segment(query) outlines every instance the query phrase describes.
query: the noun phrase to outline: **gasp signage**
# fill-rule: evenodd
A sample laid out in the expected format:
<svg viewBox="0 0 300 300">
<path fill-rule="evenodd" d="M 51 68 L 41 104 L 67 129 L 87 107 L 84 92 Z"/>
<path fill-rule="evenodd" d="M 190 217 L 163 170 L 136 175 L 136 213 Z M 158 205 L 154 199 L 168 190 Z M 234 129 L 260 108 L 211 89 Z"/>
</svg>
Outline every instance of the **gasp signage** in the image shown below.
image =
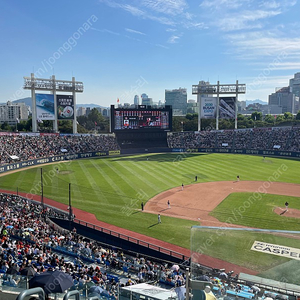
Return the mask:
<svg viewBox="0 0 300 300">
<path fill-rule="evenodd" d="M 263 242 L 255 241 L 252 246 L 251 250 L 279 256 L 293 259 L 300 260 L 300 249 L 288 247 L 289 246 L 284 246 L 273 244 L 271 244 Z"/>
</svg>

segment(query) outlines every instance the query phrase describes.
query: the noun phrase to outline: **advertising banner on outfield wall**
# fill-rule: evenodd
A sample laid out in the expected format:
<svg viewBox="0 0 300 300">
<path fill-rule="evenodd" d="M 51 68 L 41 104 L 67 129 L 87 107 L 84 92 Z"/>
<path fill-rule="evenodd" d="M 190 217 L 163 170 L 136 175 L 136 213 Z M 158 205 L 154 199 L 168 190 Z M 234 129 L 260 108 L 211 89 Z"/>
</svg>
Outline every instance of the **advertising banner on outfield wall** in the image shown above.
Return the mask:
<svg viewBox="0 0 300 300">
<path fill-rule="evenodd" d="M 58 120 L 73 120 L 74 118 L 74 108 L 73 95 L 58 95 L 56 96 L 57 104 L 57 116 Z"/>
<path fill-rule="evenodd" d="M 224 119 L 235 119 L 235 103 L 236 97 L 220 97 L 219 100 L 219 118 Z"/>
<path fill-rule="evenodd" d="M 54 95 L 50 94 L 35 94 L 36 98 L 36 110 L 37 120 L 55 120 L 54 101 Z"/>
<path fill-rule="evenodd" d="M 201 118 L 207 119 L 212 118 L 216 118 L 216 110 L 217 98 L 215 97 L 201 97 Z"/>
<path fill-rule="evenodd" d="M 15 170 L 23 168 L 30 166 L 39 165 L 54 162 L 70 160 L 86 158 L 90 158 L 94 157 L 105 156 L 109 155 L 109 151 L 103 151 L 101 152 L 90 152 L 86 153 L 70 154 L 66 154 L 60 155 L 44 158 L 35 159 L 31 160 L 18 162 L 1 166 L 0 167 L 0 174 L 3 173 L 13 170 Z M 119 155 L 120 154 L 120 150 L 116 151 Z"/>
</svg>

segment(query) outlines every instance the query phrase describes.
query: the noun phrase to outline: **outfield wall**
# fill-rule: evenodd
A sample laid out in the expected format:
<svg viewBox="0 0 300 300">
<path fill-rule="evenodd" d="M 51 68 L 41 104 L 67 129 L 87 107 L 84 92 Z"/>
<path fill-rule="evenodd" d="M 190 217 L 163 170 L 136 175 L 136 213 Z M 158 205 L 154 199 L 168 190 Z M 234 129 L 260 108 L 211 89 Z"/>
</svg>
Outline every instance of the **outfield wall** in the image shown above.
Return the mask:
<svg viewBox="0 0 300 300">
<path fill-rule="evenodd" d="M 35 166 L 42 165 L 48 163 L 70 160 L 88 158 L 93 158 L 103 156 L 110 156 L 119 155 L 121 154 L 120 150 L 117 150 L 113 151 L 105 151 L 91 152 L 85 153 L 71 154 L 64 154 L 50 157 L 46 158 L 40 158 L 26 161 L 13 163 L 1 166 L 0 167 L 0 174 L 3 173 L 14 170 L 16 170 L 24 168 L 31 166 Z"/>
<path fill-rule="evenodd" d="M 237 149 L 217 148 L 197 148 L 193 149 L 181 148 L 174 148 L 173 147 L 172 152 L 180 152 L 201 153 L 224 153 L 241 154 L 256 155 L 260 155 L 288 157 L 300 157 L 300 153 L 298 152 L 285 151 L 271 150 L 257 150 L 249 149 L 251 150 L 243 149 Z"/>
</svg>

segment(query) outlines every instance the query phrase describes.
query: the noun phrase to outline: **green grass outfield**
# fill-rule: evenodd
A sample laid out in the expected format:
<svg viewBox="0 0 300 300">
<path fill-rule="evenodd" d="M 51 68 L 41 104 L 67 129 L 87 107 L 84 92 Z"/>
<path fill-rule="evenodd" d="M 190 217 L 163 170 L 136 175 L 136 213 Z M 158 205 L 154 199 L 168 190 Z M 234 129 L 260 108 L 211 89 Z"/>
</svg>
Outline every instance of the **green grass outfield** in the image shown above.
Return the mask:
<svg viewBox="0 0 300 300">
<path fill-rule="evenodd" d="M 287 196 L 267 194 L 260 194 L 261 199 L 256 201 L 255 204 L 247 206 L 247 210 L 243 206 L 243 202 L 250 198 L 254 193 L 232 193 L 221 202 L 210 214 L 219 220 L 223 222 L 257 228 L 267 229 L 288 230 L 300 231 L 300 220 L 297 218 L 285 217 L 278 215 L 273 212 L 273 209 L 277 207 L 283 207 L 286 200 L 289 204 L 289 208 L 292 208 L 300 210 L 300 198 Z M 300 193 L 300 187 L 299 189 L 299 195 Z"/>
<path fill-rule="evenodd" d="M 264 160 L 259 156 L 252 156 L 232 154 L 192 154 L 176 153 L 172 154 L 156 154 L 114 157 L 94 159 L 75 160 L 69 162 L 43 166 L 44 182 L 44 196 L 63 203 L 68 204 L 68 184 L 72 183 L 72 206 L 95 214 L 99 220 L 157 238 L 183 247 L 190 248 L 190 227 L 199 223 L 162 216 L 162 224 L 157 225 L 157 215 L 143 213 L 139 211 L 141 202 L 146 201 L 162 191 L 184 184 L 194 184 L 194 177 L 198 175 L 198 182 L 221 181 L 235 180 L 238 174 L 242 180 L 269 180 L 284 164 L 286 171 L 282 171 L 277 181 L 296 183 L 300 183 L 299 173 L 300 161 L 268 157 Z M 27 170 L 9 174 L 0 178 L 0 185 L 1 189 L 17 190 L 36 194 L 40 194 L 40 168 L 33 168 Z M 270 214 L 267 208 L 269 202 L 260 201 L 261 209 L 255 212 L 251 220 L 257 224 L 263 219 L 268 220 L 272 227 L 280 227 L 283 221 L 279 220 L 277 215 Z M 217 215 L 221 219 L 223 207 L 218 207 Z M 239 195 L 240 201 L 246 199 L 248 195 Z M 285 202 L 285 196 L 280 200 L 281 204 Z M 230 210 L 230 202 L 224 211 Z M 291 209 L 294 202 L 289 200 Z M 263 224 L 264 229 L 269 224 Z M 56 168 L 60 169 L 58 174 Z"/>
<path fill-rule="evenodd" d="M 255 241 L 281 246 L 299 249 L 299 245 L 300 233 L 286 234 L 276 232 L 253 230 L 234 230 L 225 228 L 216 230 L 209 228 L 200 228 L 196 226 L 192 230 L 192 244 L 191 249 L 193 253 L 192 257 L 193 261 L 197 261 L 197 257 L 196 253 L 200 253 L 205 252 L 212 256 L 220 259 L 229 261 L 234 264 L 239 265 L 258 272 L 259 276 L 287 283 L 299 284 L 300 276 L 300 262 L 299 258 L 291 260 L 289 255 L 278 256 L 266 251 L 264 253 L 255 251 L 251 249 Z"/>
</svg>

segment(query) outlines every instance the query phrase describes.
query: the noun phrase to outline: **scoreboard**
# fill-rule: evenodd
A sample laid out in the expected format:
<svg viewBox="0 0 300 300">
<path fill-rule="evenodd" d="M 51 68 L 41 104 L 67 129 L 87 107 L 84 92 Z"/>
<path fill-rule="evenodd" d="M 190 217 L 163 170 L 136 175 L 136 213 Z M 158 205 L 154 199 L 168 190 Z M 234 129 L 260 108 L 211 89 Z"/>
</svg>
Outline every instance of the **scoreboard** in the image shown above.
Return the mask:
<svg viewBox="0 0 300 300">
<path fill-rule="evenodd" d="M 172 131 L 172 110 L 170 106 L 166 106 L 162 108 L 153 108 L 149 106 L 140 105 L 136 108 L 115 108 L 113 104 L 111 107 L 111 132 L 120 131 Z"/>
</svg>

